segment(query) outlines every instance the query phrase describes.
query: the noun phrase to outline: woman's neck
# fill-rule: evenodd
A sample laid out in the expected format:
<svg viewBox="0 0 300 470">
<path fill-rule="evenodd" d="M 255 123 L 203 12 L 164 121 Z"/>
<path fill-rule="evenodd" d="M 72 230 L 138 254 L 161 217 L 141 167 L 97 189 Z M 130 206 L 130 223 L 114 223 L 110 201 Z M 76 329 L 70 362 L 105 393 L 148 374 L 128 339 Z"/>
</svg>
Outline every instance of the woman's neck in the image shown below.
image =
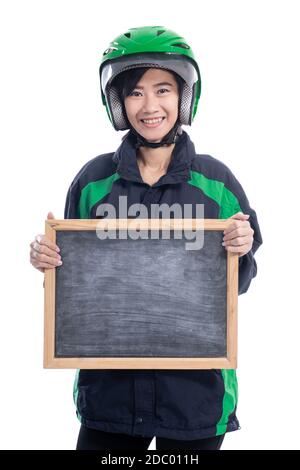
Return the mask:
<svg viewBox="0 0 300 470">
<path fill-rule="evenodd" d="M 138 162 L 140 164 L 144 167 L 150 170 L 155 172 L 166 171 L 172 158 L 172 154 L 175 144 L 171 144 L 170 146 L 157 148 L 141 147 L 139 148 L 137 156 Z"/>
</svg>

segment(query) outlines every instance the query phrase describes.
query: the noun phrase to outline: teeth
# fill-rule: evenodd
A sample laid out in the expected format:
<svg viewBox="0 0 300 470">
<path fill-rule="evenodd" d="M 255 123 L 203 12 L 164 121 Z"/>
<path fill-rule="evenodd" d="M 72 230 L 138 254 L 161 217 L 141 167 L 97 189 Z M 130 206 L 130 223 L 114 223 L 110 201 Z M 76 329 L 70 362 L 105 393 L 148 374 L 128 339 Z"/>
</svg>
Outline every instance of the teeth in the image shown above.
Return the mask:
<svg viewBox="0 0 300 470">
<path fill-rule="evenodd" d="M 164 119 L 162 118 L 157 118 L 155 119 L 147 119 L 149 120 L 143 119 L 142 121 L 149 124 L 161 122 Z"/>
</svg>

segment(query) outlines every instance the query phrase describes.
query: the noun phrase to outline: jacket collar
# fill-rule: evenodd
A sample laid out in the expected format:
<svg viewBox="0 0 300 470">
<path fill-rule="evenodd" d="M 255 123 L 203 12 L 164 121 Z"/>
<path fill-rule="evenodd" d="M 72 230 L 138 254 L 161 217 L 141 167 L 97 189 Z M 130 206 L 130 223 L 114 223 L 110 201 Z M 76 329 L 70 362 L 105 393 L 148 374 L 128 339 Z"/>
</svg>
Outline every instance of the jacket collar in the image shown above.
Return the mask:
<svg viewBox="0 0 300 470">
<path fill-rule="evenodd" d="M 191 163 L 195 155 L 195 148 L 188 134 L 184 130 L 175 144 L 171 160 L 166 174 L 156 183 L 152 186 L 160 186 L 164 184 L 172 184 L 187 181 L 190 177 L 190 173 Z M 140 173 L 137 163 L 136 156 L 137 151 L 134 144 L 134 136 L 129 132 L 113 156 L 113 160 L 117 166 L 117 173 L 126 180 L 138 182 L 145 184 L 142 179 Z"/>
</svg>

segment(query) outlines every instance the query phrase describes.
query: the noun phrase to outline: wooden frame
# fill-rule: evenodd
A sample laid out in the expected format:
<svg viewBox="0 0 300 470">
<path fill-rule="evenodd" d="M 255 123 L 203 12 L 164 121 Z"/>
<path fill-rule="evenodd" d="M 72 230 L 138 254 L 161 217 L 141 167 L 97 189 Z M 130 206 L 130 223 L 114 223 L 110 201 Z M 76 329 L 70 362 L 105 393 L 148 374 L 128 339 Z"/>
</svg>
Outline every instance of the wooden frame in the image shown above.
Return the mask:
<svg viewBox="0 0 300 470">
<path fill-rule="evenodd" d="M 55 295 L 56 269 L 45 269 L 44 316 L 44 368 L 120 369 L 205 369 L 224 368 L 235 369 L 237 365 L 237 315 L 238 293 L 238 255 L 227 251 L 227 356 L 219 358 L 194 358 L 138 357 L 130 358 L 119 357 L 113 358 L 109 357 L 101 358 L 97 357 L 61 358 L 55 357 Z M 227 219 L 110 219 L 76 219 L 62 220 L 53 219 L 45 221 L 45 233 L 48 238 L 55 243 L 57 230 L 85 230 L 118 229 L 122 230 L 135 229 L 145 230 L 149 229 L 160 230 L 166 229 L 175 230 L 213 230 L 222 231 L 227 228 L 231 221 Z"/>
</svg>

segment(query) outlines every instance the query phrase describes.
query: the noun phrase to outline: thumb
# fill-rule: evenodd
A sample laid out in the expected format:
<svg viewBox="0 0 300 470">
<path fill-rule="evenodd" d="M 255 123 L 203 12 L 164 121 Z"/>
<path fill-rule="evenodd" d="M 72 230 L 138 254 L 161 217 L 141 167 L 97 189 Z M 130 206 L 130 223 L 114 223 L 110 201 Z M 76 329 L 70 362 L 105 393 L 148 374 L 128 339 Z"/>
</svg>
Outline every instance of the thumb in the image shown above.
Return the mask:
<svg viewBox="0 0 300 470">
<path fill-rule="evenodd" d="M 235 214 L 231 217 L 229 218 L 235 219 L 239 219 L 241 220 L 248 219 L 250 215 L 248 214 L 244 214 L 241 212 L 239 212 Z"/>
<path fill-rule="evenodd" d="M 55 218 L 52 212 L 48 212 L 47 216 L 47 220 L 51 219 L 55 219 Z"/>
</svg>

